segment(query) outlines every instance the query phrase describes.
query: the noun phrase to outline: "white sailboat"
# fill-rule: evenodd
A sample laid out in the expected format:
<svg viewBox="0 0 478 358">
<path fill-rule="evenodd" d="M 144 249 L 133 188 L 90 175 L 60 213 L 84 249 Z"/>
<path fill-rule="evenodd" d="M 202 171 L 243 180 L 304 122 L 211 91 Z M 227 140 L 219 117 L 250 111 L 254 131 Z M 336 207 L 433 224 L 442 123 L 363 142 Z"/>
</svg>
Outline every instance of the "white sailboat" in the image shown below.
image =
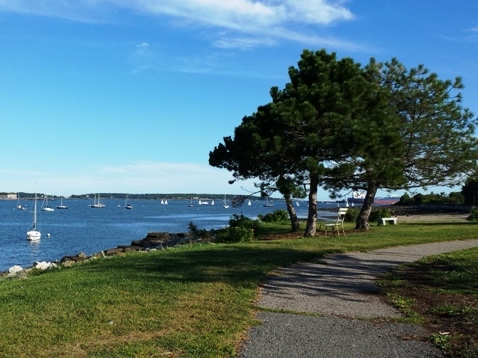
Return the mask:
<svg viewBox="0 0 478 358">
<path fill-rule="evenodd" d="M 194 207 L 195 205 L 193 203 L 193 199 L 191 196 L 191 200 L 189 205 L 187 206 L 191 207 Z"/>
<path fill-rule="evenodd" d="M 269 196 L 267 196 L 266 204 L 261 205 L 264 207 L 273 207 L 275 206 L 271 203 L 269 203 Z"/>
<path fill-rule="evenodd" d="M 128 209 L 133 209 L 133 206 L 132 205 L 128 203 L 128 195 L 127 193 L 125 201 L 124 208 L 130 210 Z"/>
<path fill-rule="evenodd" d="M 227 209 L 228 207 L 229 209 L 229 205 L 227 205 L 227 202 L 226 195 L 224 195 L 224 203 L 223 207 Z"/>
<path fill-rule="evenodd" d="M 34 213 L 33 211 L 34 216 L 33 225 L 31 230 L 27 231 L 26 235 L 26 239 L 29 241 L 36 241 L 40 240 L 41 236 L 41 232 L 37 230 L 37 195 L 35 192 L 34 207 Z"/>
<path fill-rule="evenodd" d="M 46 195 L 43 201 L 41 208 L 42 211 L 46 211 L 50 212 L 55 211 L 54 208 L 48 205 L 48 196 Z"/>
<path fill-rule="evenodd" d="M 90 207 L 95 208 L 103 208 L 107 205 L 101 203 L 100 200 L 100 194 L 96 194 L 98 195 L 95 195 L 93 204 L 90 205 Z"/>
<path fill-rule="evenodd" d="M 21 204 L 20 203 L 20 196 L 18 193 L 17 198 L 17 204 L 15 208 L 18 210 L 26 210 L 27 208 L 27 207 Z"/>
<path fill-rule="evenodd" d="M 60 205 L 59 205 L 55 208 L 60 209 L 68 209 L 69 207 L 63 204 L 63 197 L 61 197 L 61 200 Z"/>
</svg>

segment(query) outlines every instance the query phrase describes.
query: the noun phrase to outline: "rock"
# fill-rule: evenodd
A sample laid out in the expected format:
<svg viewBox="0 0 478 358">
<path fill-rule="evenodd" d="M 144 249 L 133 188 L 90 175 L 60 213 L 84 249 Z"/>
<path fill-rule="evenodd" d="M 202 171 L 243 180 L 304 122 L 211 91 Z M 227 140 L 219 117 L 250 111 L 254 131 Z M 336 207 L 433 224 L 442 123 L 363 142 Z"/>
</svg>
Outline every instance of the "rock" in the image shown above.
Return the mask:
<svg viewBox="0 0 478 358">
<path fill-rule="evenodd" d="M 81 252 L 78 255 L 74 256 L 67 256 L 63 257 L 60 261 L 61 263 L 72 262 L 81 262 L 86 260 L 87 259 L 87 255 L 85 253 Z"/>
<path fill-rule="evenodd" d="M 15 265 L 13 266 L 8 269 L 8 273 L 12 274 L 16 274 L 24 270 L 21 266 L 17 265 Z"/>
<path fill-rule="evenodd" d="M 111 256 L 121 254 L 125 253 L 123 252 L 125 251 L 121 248 L 113 248 L 115 249 L 111 249 L 105 250 L 105 255 L 107 256 Z"/>
<path fill-rule="evenodd" d="M 117 247 L 123 249 L 124 252 L 139 251 L 143 250 L 143 247 L 138 245 L 120 245 Z"/>
<path fill-rule="evenodd" d="M 101 258 L 106 256 L 104 251 L 100 251 L 100 252 L 92 254 L 91 257 L 92 258 Z"/>
<path fill-rule="evenodd" d="M 52 266 L 53 265 L 49 262 L 43 261 L 39 262 L 34 262 L 33 267 L 39 270 L 46 270 L 51 268 Z"/>
</svg>

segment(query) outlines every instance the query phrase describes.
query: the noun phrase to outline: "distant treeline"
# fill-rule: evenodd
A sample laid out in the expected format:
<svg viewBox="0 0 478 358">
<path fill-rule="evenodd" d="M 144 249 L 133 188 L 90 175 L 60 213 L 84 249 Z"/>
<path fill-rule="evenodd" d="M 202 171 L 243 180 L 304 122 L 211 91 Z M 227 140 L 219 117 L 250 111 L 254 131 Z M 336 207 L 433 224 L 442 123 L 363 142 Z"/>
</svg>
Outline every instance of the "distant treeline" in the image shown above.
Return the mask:
<svg viewBox="0 0 478 358">
<path fill-rule="evenodd" d="M 227 195 L 227 200 L 230 200 L 236 197 L 236 195 L 224 194 L 217 194 L 179 193 L 166 194 L 156 193 L 150 194 L 128 194 L 128 199 L 164 200 L 192 200 L 205 199 L 223 200 L 225 195 Z M 90 194 L 70 195 L 69 198 L 74 199 L 92 199 L 94 196 L 99 194 L 102 199 L 125 199 L 127 193 L 88 193 Z M 24 199 L 32 199 L 35 194 L 33 193 L 18 192 L 17 197 Z M 46 195 L 51 199 L 60 198 L 60 196 L 48 194 L 38 193 L 37 195 L 40 199 Z M 252 200 L 261 200 L 261 196 L 246 196 Z"/>
</svg>

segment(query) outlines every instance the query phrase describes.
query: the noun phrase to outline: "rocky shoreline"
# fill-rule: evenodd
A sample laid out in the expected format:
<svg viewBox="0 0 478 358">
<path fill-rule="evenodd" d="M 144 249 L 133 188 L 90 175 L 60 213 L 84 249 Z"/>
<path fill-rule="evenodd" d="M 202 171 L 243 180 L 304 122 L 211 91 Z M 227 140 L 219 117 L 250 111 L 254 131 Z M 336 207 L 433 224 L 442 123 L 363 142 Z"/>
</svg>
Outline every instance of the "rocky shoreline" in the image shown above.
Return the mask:
<svg viewBox="0 0 478 358">
<path fill-rule="evenodd" d="M 165 232 L 151 232 L 143 239 L 137 240 L 133 240 L 130 245 L 120 245 L 116 247 L 100 251 L 89 256 L 82 252 L 78 253 L 77 255 L 65 256 L 58 261 L 52 262 L 41 261 L 33 263 L 33 266 L 26 268 L 16 265 L 13 266 L 6 271 L 0 273 L 0 277 L 26 276 L 33 269 L 44 271 L 45 270 L 61 267 L 68 267 L 76 263 L 98 258 L 124 254 L 130 252 L 141 251 L 145 252 L 170 248 L 178 245 L 182 245 L 200 241 L 200 239 L 187 233 L 179 233 L 173 234 Z"/>
<path fill-rule="evenodd" d="M 146 251 L 159 250 L 200 241 L 201 239 L 189 233 L 179 233 L 173 234 L 166 232 L 149 232 L 145 238 L 138 240 L 133 240 L 130 245 L 120 245 L 116 247 L 100 251 L 89 256 L 82 252 L 75 255 L 65 256 L 58 261 L 50 262 L 43 261 L 39 262 L 34 262 L 32 267 L 24 268 L 16 264 L 4 272 L 0 272 L 0 277 L 26 276 L 28 272 L 34 269 L 39 270 L 45 270 L 60 267 L 67 267 L 78 262 L 82 262 L 91 259 L 123 254 L 136 251 Z M 442 221 L 440 219 L 453 221 L 458 220 L 465 220 L 471 209 L 471 206 L 443 205 L 428 205 L 416 205 L 412 206 L 400 205 L 381 206 L 380 208 L 387 208 L 391 211 L 393 216 L 399 217 L 399 222 L 416 221 Z M 337 209 L 330 209 L 331 212 Z"/>
</svg>

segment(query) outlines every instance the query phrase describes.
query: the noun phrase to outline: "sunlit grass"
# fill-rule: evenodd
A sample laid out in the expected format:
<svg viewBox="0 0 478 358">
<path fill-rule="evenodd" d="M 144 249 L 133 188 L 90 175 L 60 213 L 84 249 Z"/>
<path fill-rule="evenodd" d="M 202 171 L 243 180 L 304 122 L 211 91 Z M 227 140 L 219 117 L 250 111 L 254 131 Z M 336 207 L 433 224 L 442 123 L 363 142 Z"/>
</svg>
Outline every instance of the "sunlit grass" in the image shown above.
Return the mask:
<svg viewBox="0 0 478 358">
<path fill-rule="evenodd" d="M 268 240 L 244 244 L 203 244 L 147 253 L 134 253 L 122 256 L 93 260 L 68 268 L 30 276 L 26 279 L 0 279 L 0 351 L 4 357 L 125 357 L 138 356 L 225 357 L 234 356 L 239 342 L 249 327 L 254 324 L 254 302 L 259 284 L 266 274 L 278 267 L 301 261 L 310 261 L 328 253 L 367 250 L 396 245 L 405 245 L 447 240 L 475 238 L 478 226 L 471 223 L 457 224 L 414 225 L 408 224 L 372 228 L 369 233 L 354 232 L 352 225 L 346 225 L 347 236 L 303 238 L 288 234 L 286 240 L 272 240 L 281 237 L 278 233 L 290 230 L 286 225 L 270 229 Z"/>
</svg>

